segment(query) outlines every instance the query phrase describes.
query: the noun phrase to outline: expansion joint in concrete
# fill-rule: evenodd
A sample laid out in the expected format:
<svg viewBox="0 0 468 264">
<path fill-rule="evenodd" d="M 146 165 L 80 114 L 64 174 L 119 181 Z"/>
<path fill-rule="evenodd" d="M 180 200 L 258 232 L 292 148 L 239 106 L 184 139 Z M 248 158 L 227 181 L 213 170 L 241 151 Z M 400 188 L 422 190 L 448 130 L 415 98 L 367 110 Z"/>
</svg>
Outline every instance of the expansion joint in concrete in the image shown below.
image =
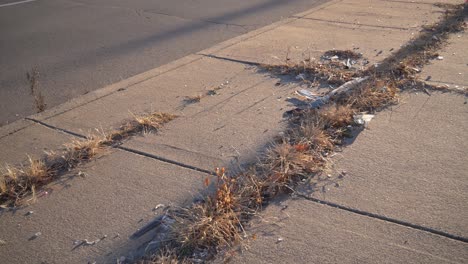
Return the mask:
<svg viewBox="0 0 468 264">
<path fill-rule="evenodd" d="M 445 237 L 451 239 L 463 242 L 468 243 L 468 238 L 452 234 L 431 228 L 397 219 L 377 214 L 357 209 L 335 203 L 318 199 L 301 194 L 297 194 L 297 196 L 310 201 L 332 207 L 338 209 L 365 216 L 399 225 L 415 229 L 426 232 Z"/>
</svg>

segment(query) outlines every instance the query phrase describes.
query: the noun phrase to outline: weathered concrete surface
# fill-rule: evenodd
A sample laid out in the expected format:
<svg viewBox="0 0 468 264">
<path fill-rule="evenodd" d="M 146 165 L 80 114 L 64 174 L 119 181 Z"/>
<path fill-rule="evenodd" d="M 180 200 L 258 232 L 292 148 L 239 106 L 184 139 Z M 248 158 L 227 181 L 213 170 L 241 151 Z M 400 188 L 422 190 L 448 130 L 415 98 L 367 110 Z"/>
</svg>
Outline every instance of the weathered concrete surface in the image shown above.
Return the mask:
<svg viewBox="0 0 468 264">
<path fill-rule="evenodd" d="M 419 2 L 409 1 L 406 3 L 398 1 L 366 0 L 349 0 L 338 3 L 337 5 L 326 7 L 302 18 L 321 21 L 341 23 L 357 26 L 363 25 L 385 29 L 402 29 L 406 30 L 411 29 L 418 29 L 422 26 L 436 22 L 443 13 L 442 9 L 433 5 L 423 5 Z M 415 20 L 413 17 L 418 17 L 421 19 Z M 455 3 L 458 1 L 450 1 Z"/>
<path fill-rule="evenodd" d="M 256 221 L 247 229 L 251 233 L 256 234 L 257 239 L 251 242 L 250 249 L 234 259 L 234 263 L 426 263 L 465 263 L 468 258 L 468 244 L 408 228 L 315 203 L 307 200 L 288 200 L 278 204 L 272 204 L 263 213 L 260 221 Z M 284 239 L 280 243 L 277 239 Z"/>
<path fill-rule="evenodd" d="M 468 89 L 468 55 L 466 51 L 468 44 L 468 32 L 460 32 L 462 33 L 453 34 L 449 40 L 448 45 L 438 52 L 443 58 L 443 60 L 434 60 L 424 68 L 421 74 L 421 78 L 428 81 L 428 83 L 438 85 L 447 85 L 452 89 Z"/>
<path fill-rule="evenodd" d="M 468 142 L 465 137 L 468 126 L 468 105 L 464 104 L 463 96 L 451 94 L 434 94 L 430 96 L 423 94 L 404 94 L 399 105 L 376 115 L 370 124 L 369 129 L 363 131 L 351 145 L 345 148 L 336 160 L 337 173 L 345 170 L 347 175 L 337 188 L 331 185 L 312 193 L 313 197 L 358 209 L 398 219 L 465 237 L 468 237 L 468 183 L 467 179 L 468 163 Z"/>
<path fill-rule="evenodd" d="M 27 127 L 11 134 L 0 137 L 0 145 L 3 151 L 0 152 L 0 166 L 7 164 L 14 165 L 22 162 L 28 159 L 27 155 L 29 155 L 33 158 L 38 158 L 45 154 L 44 151 L 55 151 L 61 149 L 64 143 L 68 143 L 71 141 L 72 137 L 66 134 L 50 129 L 38 124 L 26 120 L 23 122 L 28 123 Z"/>
<path fill-rule="evenodd" d="M 116 127 L 133 113 L 161 110 L 182 115 L 162 129 L 161 134 L 133 138 L 123 145 L 170 159 L 209 170 L 236 160 L 248 160 L 282 128 L 282 113 L 290 106 L 285 100 L 297 86 L 288 80 L 281 80 L 281 86 L 276 86 L 277 79 L 268 77 L 243 64 L 192 55 L 170 66 L 106 88 L 35 117 L 49 124 L 84 134 L 93 129 Z M 1 216 L 0 235 L 8 244 L 0 247 L 0 254 L 13 263 L 23 257 L 20 263 L 45 260 L 54 263 L 81 263 L 86 260 L 104 262 L 127 254 L 143 241 L 130 242 L 127 237 L 154 215 L 151 208 L 160 203 L 180 204 L 197 193 L 205 175 L 131 154 L 117 151 L 83 168 L 90 176 L 63 182 L 70 187 L 62 192 L 60 183 L 50 186 L 55 192 L 15 215 L 7 213 Z M 349 167 L 336 167 L 350 171 L 338 188 L 314 195 L 353 207 L 465 236 L 466 232 L 466 182 L 463 176 L 466 170 L 460 159 L 466 156 L 466 141 L 450 148 L 440 143 L 452 143 L 466 127 L 460 109 L 461 97 L 433 95 L 429 101 L 420 95 L 392 112 L 379 114 L 371 125 L 344 154 L 363 149 L 370 151 L 357 158 L 359 162 L 377 161 L 367 167 L 351 162 Z M 299 223 L 288 233 L 288 239 L 298 241 L 290 248 L 283 251 L 275 249 L 277 238 L 270 238 L 272 243 L 256 246 L 258 254 L 243 262 L 262 262 L 259 256 L 266 258 L 266 262 L 275 262 L 279 259 L 293 262 L 347 262 L 350 256 L 358 262 L 405 262 L 438 263 L 446 261 L 459 262 L 466 260 L 466 245 L 431 234 L 344 212 L 331 213 L 329 207 L 295 212 Z M 273 26 L 245 39 L 214 48 L 219 51 L 207 53 L 239 52 L 241 60 L 249 56 L 259 61 L 270 56 L 283 57 L 288 47 L 298 47 L 292 56 L 302 59 L 310 43 L 312 56 L 333 48 L 344 49 L 355 47 L 373 62 L 381 60 L 410 39 L 417 30 L 396 29 L 389 23 L 387 30 L 378 26 L 364 26 L 305 19 L 291 19 L 286 26 Z M 184 96 L 194 96 L 215 88 L 226 83 L 217 95 L 204 98 L 197 104 L 183 105 Z M 96 239 L 105 234 L 109 237 L 95 246 L 71 250 L 75 239 Z M 388 158 L 374 157 L 377 151 L 374 142 L 387 145 Z M 377 134 L 378 123 L 393 141 L 385 142 Z M 435 132 L 434 142 L 416 144 L 424 140 L 421 136 Z M 401 142 L 420 151 L 415 153 L 395 146 Z M 411 113 L 409 121 L 404 115 L 395 116 L 406 108 Z M 6 129 L 11 139 L 22 130 Z M 385 127 L 382 118 L 391 116 L 392 124 Z M 35 240 L 27 241 L 36 232 L 42 232 L 42 236 Z M 402 155 L 392 164 L 390 157 L 396 152 Z M 418 134 L 397 137 L 399 131 Z M 315 226 L 331 225 L 308 233 Z M 36 211 L 32 216 L 22 216 L 28 210 Z M 415 175 L 397 174 L 405 169 Z M 407 6 L 423 5 L 429 11 L 430 4 L 411 4 Z M 424 17 L 412 16 L 415 24 Z M 347 231 L 337 232 L 339 226 L 346 226 Z M 449 129 L 448 138 L 439 136 Z M 423 163 L 414 163 L 413 155 Z M 302 15 L 314 14 L 319 8 Z M 447 153 L 436 159 L 434 154 Z M 426 13 L 437 18 L 439 13 Z M 112 239 L 118 231 L 121 237 Z M 310 256 L 320 258 L 305 261 Z M 375 1 L 387 5 L 389 1 Z M 366 167 L 371 175 L 364 175 Z M 336 236 L 343 238 L 336 244 Z M 275 63 L 284 60 L 272 58 Z M 16 150 L 12 145 L 7 152 Z M 328 9 L 330 14 L 338 10 Z"/>
<path fill-rule="evenodd" d="M 185 116 L 187 108 L 183 108 L 183 101 L 186 96 L 195 96 L 206 92 L 219 86 L 227 81 L 237 78 L 241 80 L 244 75 L 245 65 L 225 61 L 221 61 L 209 58 L 200 58 L 190 63 L 182 65 L 161 75 L 148 79 L 102 98 L 77 107 L 71 110 L 43 120 L 49 124 L 76 132 L 85 133 L 99 127 L 106 130 L 120 126 L 123 120 L 132 118 L 132 114 L 138 114 L 150 111 L 160 111 L 172 113 Z"/>
<path fill-rule="evenodd" d="M 155 217 L 154 207 L 159 204 L 172 204 L 181 205 L 192 200 L 202 187 L 203 180 L 207 175 L 157 161 L 152 159 L 121 151 L 114 152 L 84 166 L 81 171 L 85 172 L 86 178 L 76 177 L 77 170 L 49 187 L 50 194 L 40 197 L 37 203 L 14 212 L 0 212 L 0 239 L 7 243 L 0 246 L 1 263 L 84 263 L 96 261 L 100 263 L 115 263 L 116 259 L 126 255 L 144 242 L 147 237 L 137 240 L 130 240 L 129 236 Z M 90 241 L 98 239 L 107 234 L 105 239 L 94 246 L 84 246 L 73 249 L 75 240 L 86 239 Z M 37 231 L 43 234 L 37 238 L 29 240 Z M 29 211 L 34 211 L 32 215 L 24 215 Z"/>
<path fill-rule="evenodd" d="M 293 105 L 286 100 L 294 92 L 295 84 L 275 85 L 277 80 L 263 76 L 251 69 L 250 75 L 244 74 L 242 80 L 232 80 L 227 87 L 219 91 L 220 95 L 203 99 L 200 103 L 187 106 L 187 112 L 193 113 L 178 118 L 165 126 L 159 134 L 150 134 L 143 137 L 137 137 L 125 142 L 124 146 L 167 158 L 180 162 L 197 166 L 209 170 L 229 164 L 234 168 L 247 161 L 255 161 L 257 153 L 268 144 L 271 139 L 284 129 L 285 125 L 282 114 Z"/>
<path fill-rule="evenodd" d="M 325 51 L 333 49 L 352 50 L 362 53 L 372 63 L 378 62 L 400 48 L 404 44 L 418 34 L 420 26 L 426 21 L 430 22 L 435 21 L 441 16 L 440 8 L 423 4 L 394 2 L 390 4 L 386 1 L 372 1 L 372 5 L 366 1 L 342 1 L 317 10 L 299 19 L 283 25 L 275 29 L 212 54 L 218 56 L 250 61 L 275 64 L 284 63 L 287 56 L 293 61 L 300 61 L 310 57 L 317 58 Z M 363 24 L 356 23 L 364 18 Z M 348 15 L 341 13 L 350 11 Z M 401 20 L 400 16 L 406 18 Z"/>
</svg>

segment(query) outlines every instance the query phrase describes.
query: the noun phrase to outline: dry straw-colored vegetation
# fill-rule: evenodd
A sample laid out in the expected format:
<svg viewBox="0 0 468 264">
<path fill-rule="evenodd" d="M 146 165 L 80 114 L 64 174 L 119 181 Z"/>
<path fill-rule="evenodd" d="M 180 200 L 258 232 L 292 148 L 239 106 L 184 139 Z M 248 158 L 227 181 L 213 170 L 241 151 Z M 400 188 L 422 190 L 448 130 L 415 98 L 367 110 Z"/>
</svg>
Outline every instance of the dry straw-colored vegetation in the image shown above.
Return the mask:
<svg viewBox="0 0 468 264">
<path fill-rule="evenodd" d="M 421 36 L 376 67 L 372 66 L 363 72 L 333 61 L 326 63 L 317 63 L 307 60 L 299 64 L 293 64 L 288 61 L 283 65 L 262 65 L 263 68 L 275 74 L 296 76 L 300 74 L 304 77 L 303 81 L 311 83 L 322 82 L 333 85 L 341 85 L 357 77 L 370 76 L 367 80 L 357 85 L 350 90 L 332 96 L 327 104 L 317 109 L 307 108 L 291 111 L 288 130 L 279 138 L 262 154 L 258 162 L 245 171 L 235 175 L 227 175 L 224 169 L 218 169 L 213 192 L 191 206 L 183 208 L 169 206 L 164 213 L 164 219 L 170 219 L 169 230 L 157 250 L 136 262 L 141 263 L 201 263 L 214 258 L 217 254 L 229 252 L 245 240 L 253 237 L 246 233 L 244 225 L 271 200 L 281 194 L 294 192 L 295 186 L 300 182 L 328 168 L 330 154 L 349 136 L 353 125 L 353 115 L 360 112 L 375 112 L 397 102 L 399 91 L 403 89 L 441 89 L 420 82 L 415 73 L 435 55 L 437 49 L 444 45 L 449 33 L 461 31 L 465 26 L 463 19 L 463 5 L 449 7 L 443 20 L 425 30 Z M 361 55 L 350 51 L 330 51 L 325 55 L 361 59 Z M 205 184 L 210 184 L 206 179 Z"/>
<path fill-rule="evenodd" d="M 146 115 L 135 116 L 133 120 L 123 125 L 120 129 L 107 133 L 99 133 L 89 136 L 85 139 L 77 139 L 65 145 L 65 150 L 58 153 L 54 152 L 47 153 L 44 157 L 37 159 L 29 157 L 28 164 L 15 167 L 7 165 L 0 171 L 0 205 L 5 206 L 18 206 L 34 200 L 35 191 L 39 188 L 49 183 L 74 168 L 81 163 L 91 160 L 106 151 L 111 147 L 119 144 L 124 140 L 139 133 L 144 132 L 154 131 L 160 128 L 164 124 L 174 119 L 176 116 L 171 114 L 158 112 Z M 32 198 L 26 199 L 32 195 Z"/>
</svg>

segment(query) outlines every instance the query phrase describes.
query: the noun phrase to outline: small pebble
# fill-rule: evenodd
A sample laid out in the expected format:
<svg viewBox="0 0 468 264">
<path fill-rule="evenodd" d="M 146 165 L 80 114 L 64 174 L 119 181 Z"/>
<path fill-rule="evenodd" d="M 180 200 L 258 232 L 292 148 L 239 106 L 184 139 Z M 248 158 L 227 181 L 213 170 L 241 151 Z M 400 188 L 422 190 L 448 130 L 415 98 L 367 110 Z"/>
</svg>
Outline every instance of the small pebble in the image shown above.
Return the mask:
<svg viewBox="0 0 468 264">
<path fill-rule="evenodd" d="M 38 232 L 34 234 L 31 238 L 31 240 L 35 239 L 42 235 L 42 233 L 40 232 Z"/>
<path fill-rule="evenodd" d="M 277 243 L 283 242 L 284 240 L 284 238 L 280 237 L 277 239 Z"/>
<path fill-rule="evenodd" d="M 442 56 L 438 56 L 437 59 L 439 60 L 443 60 L 445 58 Z"/>
<path fill-rule="evenodd" d="M 25 214 L 28 216 L 33 214 L 35 212 L 33 211 L 29 211 Z"/>
</svg>

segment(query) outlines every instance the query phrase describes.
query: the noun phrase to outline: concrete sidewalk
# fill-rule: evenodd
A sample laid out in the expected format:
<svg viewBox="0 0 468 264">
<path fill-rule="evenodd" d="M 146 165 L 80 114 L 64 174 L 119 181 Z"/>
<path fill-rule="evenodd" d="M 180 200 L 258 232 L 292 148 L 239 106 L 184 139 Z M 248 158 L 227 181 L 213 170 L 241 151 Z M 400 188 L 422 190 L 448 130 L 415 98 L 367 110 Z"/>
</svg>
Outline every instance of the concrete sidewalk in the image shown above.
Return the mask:
<svg viewBox="0 0 468 264">
<path fill-rule="evenodd" d="M 282 63 L 287 54 L 291 60 L 300 60 L 307 56 L 316 57 L 330 49 L 355 49 L 373 62 L 379 62 L 417 35 L 422 25 L 436 21 L 444 13 L 430 1 L 367 1 L 345 0 L 333 1 L 283 21 L 220 44 L 214 47 L 73 100 L 65 104 L 0 129 L 0 145 L 5 149 L 0 155 L 1 162 L 18 163 L 28 154 L 39 155 L 45 150 L 57 149 L 73 137 L 62 130 L 84 135 L 95 129 L 116 127 L 135 113 L 158 110 L 178 114 L 179 118 L 169 123 L 157 134 L 149 134 L 126 141 L 123 146 L 142 155 L 116 149 L 99 159 L 79 168 L 48 188 L 49 193 L 27 208 L 0 214 L 0 239 L 7 243 L 0 247 L 1 259 L 8 263 L 113 263 L 122 256 L 131 257 L 131 253 L 151 238 L 152 233 L 135 241 L 128 237 L 154 217 L 153 208 L 159 204 L 183 204 L 192 200 L 202 187 L 203 180 L 210 175 L 178 166 L 183 164 L 206 170 L 223 166 L 233 168 L 256 158 L 256 153 L 284 128 L 283 113 L 294 106 L 286 101 L 301 83 L 283 80 L 277 87 L 278 80 L 250 65 L 232 60 L 266 63 Z M 350 172 L 336 187 L 324 185 L 307 196 L 346 207 L 425 227 L 432 232 L 323 205 L 304 199 L 285 202 L 289 209 L 281 210 L 285 204 L 266 208 L 264 219 L 270 219 L 282 228 L 262 227 L 266 223 L 253 223 L 251 232 L 258 232 L 258 240 L 253 242 L 252 249 L 236 260 L 240 263 L 312 263 L 335 263 L 348 262 L 389 263 L 402 262 L 417 263 L 466 262 L 468 258 L 468 243 L 437 234 L 437 231 L 462 238 L 468 237 L 467 212 L 467 142 L 464 133 L 468 127 L 464 98 L 450 94 L 416 95 L 404 95 L 403 104 L 396 109 L 378 114 L 368 130 L 364 131 L 350 147 L 346 148 L 336 167 Z M 434 72 L 451 67 L 466 73 L 466 65 L 445 60 L 428 67 Z M 184 96 L 194 96 L 216 88 L 216 95 L 203 98 L 200 103 L 187 105 L 183 103 Z M 108 236 L 94 246 L 75 247 L 74 241 L 81 239 L 94 240 Z M 458 85 L 467 84 L 457 75 L 447 80 L 459 80 Z M 466 51 L 459 50 L 459 59 L 467 58 Z M 76 177 L 78 169 L 85 173 L 86 178 Z M 29 240 L 37 231 L 43 235 Z M 467 42 L 465 33 L 458 40 Z"/>
</svg>

